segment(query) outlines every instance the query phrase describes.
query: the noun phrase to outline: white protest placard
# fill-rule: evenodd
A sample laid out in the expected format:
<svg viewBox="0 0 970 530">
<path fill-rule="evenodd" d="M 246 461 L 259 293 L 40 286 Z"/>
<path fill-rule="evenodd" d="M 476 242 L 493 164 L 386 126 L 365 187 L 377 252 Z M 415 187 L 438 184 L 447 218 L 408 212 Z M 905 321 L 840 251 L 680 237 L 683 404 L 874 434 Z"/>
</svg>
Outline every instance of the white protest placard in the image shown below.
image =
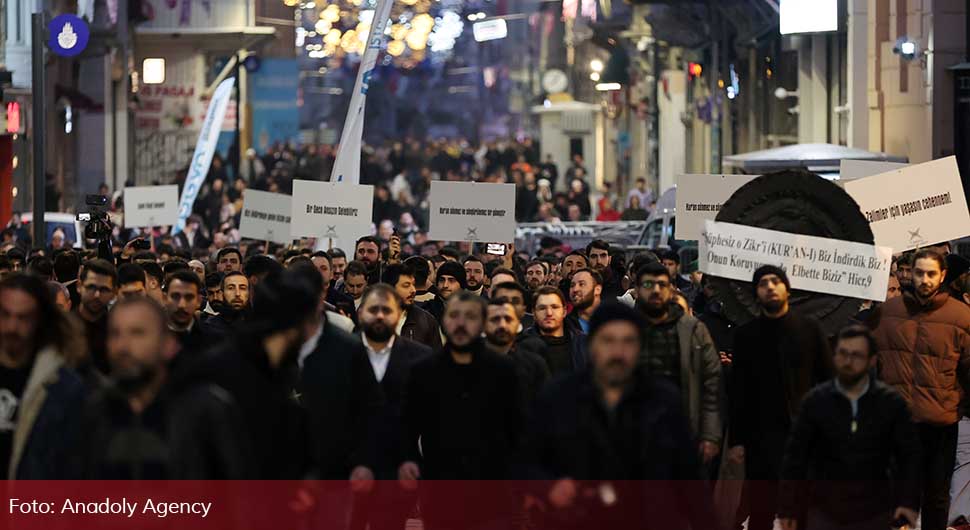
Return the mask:
<svg viewBox="0 0 970 530">
<path fill-rule="evenodd" d="M 124 227 L 129 228 L 138 228 L 174 225 L 179 221 L 179 201 L 177 184 L 160 186 L 129 187 L 124 189 L 123 195 L 124 211 Z"/>
<path fill-rule="evenodd" d="M 374 190 L 373 186 L 344 183 L 294 180 L 291 202 L 291 238 L 312 237 L 352 240 L 371 233 Z"/>
<path fill-rule="evenodd" d="M 885 301 L 893 249 L 859 243 L 783 232 L 729 223 L 721 223 L 708 220 L 699 243 L 699 267 L 702 272 L 714 276 L 750 282 L 756 269 L 763 265 L 777 265 L 787 272 L 792 288 L 867 300 Z"/>
<path fill-rule="evenodd" d="M 897 253 L 970 235 L 970 218 L 961 179 L 955 157 L 949 157 L 843 183 L 844 189 L 858 204 L 862 213 L 869 222 L 877 245 L 890 247 Z"/>
<path fill-rule="evenodd" d="M 515 184 L 438 181 L 432 181 L 430 193 L 430 239 L 441 241 L 471 241 L 505 243 L 514 242 L 516 225 L 515 216 Z"/>
<path fill-rule="evenodd" d="M 243 191 L 243 211 L 241 212 L 239 232 L 242 237 L 276 242 L 286 244 L 292 242 L 291 230 L 290 226 L 292 213 L 291 197 L 287 195 L 247 189 Z"/>
<path fill-rule="evenodd" d="M 676 215 L 675 238 L 679 240 L 699 240 L 704 229 L 704 220 L 714 220 L 723 204 L 741 187 L 757 177 L 757 175 L 739 175 L 685 174 L 678 177 L 676 193 Z"/>
<path fill-rule="evenodd" d="M 839 180 L 844 181 L 849 180 L 853 180 L 883 173 L 903 168 L 909 164 L 903 163 L 863 160 L 840 160 L 840 173 Z"/>
</svg>

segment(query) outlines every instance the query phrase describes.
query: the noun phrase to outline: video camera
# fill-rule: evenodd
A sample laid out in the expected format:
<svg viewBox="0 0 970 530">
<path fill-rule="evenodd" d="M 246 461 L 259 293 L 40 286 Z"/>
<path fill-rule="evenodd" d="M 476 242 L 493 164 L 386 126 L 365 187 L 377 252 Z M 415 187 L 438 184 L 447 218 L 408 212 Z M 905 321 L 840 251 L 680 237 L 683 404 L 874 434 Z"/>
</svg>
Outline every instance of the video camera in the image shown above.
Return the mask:
<svg viewBox="0 0 970 530">
<path fill-rule="evenodd" d="M 77 220 L 86 223 L 84 229 L 84 237 L 89 240 L 96 240 L 98 244 L 99 255 L 104 254 L 103 249 L 107 249 L 106 255 L 111 257 L 111 237 L 114 227 L 108 215 L 107 208 L 109 201 L 109 197 L 102 195 L 90 194 L 86 196 L 85 204 L 89 207 L 90 212 L 81 212 L 77 214 Z"/>
</svg>

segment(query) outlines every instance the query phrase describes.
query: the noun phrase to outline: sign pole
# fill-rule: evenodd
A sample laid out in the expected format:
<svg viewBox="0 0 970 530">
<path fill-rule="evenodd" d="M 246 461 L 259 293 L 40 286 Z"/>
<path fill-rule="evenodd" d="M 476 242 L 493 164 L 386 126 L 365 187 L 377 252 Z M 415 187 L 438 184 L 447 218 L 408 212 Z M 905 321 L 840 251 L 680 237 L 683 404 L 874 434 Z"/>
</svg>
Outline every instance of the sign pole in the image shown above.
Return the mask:
<svg viewBox="0 0 970 530">
<path fill-rule="evenodd" d="M 32 24 L 32 138 L 33 156 L 33 243 L 34 247 L 46 247 L 45 213 L 46 205 L 46 181 L 45 146 L 46 142 L 45 89 L 46 81 L 45 58 L 45 38 L 46 33 L 44 12 L 31 14 Z"/>
</svg>

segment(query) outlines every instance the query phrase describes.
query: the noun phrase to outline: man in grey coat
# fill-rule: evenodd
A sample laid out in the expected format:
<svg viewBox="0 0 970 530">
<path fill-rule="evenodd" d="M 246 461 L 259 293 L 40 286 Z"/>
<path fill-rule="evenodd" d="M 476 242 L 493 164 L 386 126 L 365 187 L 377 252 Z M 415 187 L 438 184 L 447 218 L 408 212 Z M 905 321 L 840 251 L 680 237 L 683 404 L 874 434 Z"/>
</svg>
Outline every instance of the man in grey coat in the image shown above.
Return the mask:
<svg viewBox="0 0 970 530">
<path fill-rule="evenodd" d="M 659 263 L 649 263 L 636 273 L 637 306 L 647 319 L 646 342 L 641 355 L 641 362 L 648 372 L 665 379 L 680 389 L 685 411 L 688 415 L 692 432 L 699 441 L 699 451 L 705 464 L 709 464 L 720 452 L 722 432 L 718 393 L 720 374 L 720 359 L 712 339 L 705 325 L 695 318 L 685 313 L 683 309 L 673 301 L 675 289 L 667 269 Z"/>
</svg>

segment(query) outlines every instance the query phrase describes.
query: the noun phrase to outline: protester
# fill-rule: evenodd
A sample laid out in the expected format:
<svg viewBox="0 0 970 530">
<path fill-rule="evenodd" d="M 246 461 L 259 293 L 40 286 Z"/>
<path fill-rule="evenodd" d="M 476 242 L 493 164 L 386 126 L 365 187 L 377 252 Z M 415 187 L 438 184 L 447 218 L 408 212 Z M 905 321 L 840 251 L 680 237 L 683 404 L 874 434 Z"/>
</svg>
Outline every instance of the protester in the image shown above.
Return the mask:
<svg viewBox="0 0 970 530">
<path fill-rule="evenodd" d="M 550 376 L 548 365 L 539 353 L 544 347 L 544 343 L 536 336 L 526 336 L 519 339 L 521 325 L 515 307 L 502 296 L 490 300 L 488 304 L 484 330 L 487 347 L 493 352 L 507 356 L 514 362 L 520 385 L 520 395 L 523 401 L 524 411 L 529 411 L 535 398 Z"/>
<path fill-rule="evenodd" d="M 805 397 L 788 441 L 781 474 L 778 515 L 783 530 L 798 530 L 797 519 L 807 512 L 805 527 L 812 530 L 884 530 L 894 521 L 902 519 L 911 527 L 916 528 L 919 500 L 918 481 L 921 463 L 919 440 L 905 400 L 889 386 L 870 377 L 877 363 L 875 339 L 867 328 L 855 324 L 841 330 L 836 341 L 834 358 L 835 378 L 816 387 Z"/>
<path fill-rule="evenodd" d="M 354 261 L 349 263 L 344 272 L 344 291 L 347 296 L 353 299 L 355 312 L 359 307 L 363 293 L 368 284 L 368 271 L 366 265 L 362 262 L 358 261 Z"/>
<path fill-rule="evenodd" d="M 374 491 L 356 498 L 351 526 L 364 528 L 366 524 L 376 530 L 395 530 L 404 528 L 405 521 L 416 501 L 416 496 L 400 489 L 396 483 L 398 466 L 405 459 L 402 426 L 405 391 L 408 385 L 412 368 L 415 364 L 432 355 L 431 348 L 395 334 L 397 323 L 402 320 L 403 303 L 395 290 L 385 283 L 367 287 L 359 311 L 361 337 L 376 378 L 380 384 L 384 399 L 384 406 L 377 419 L 376 437 L 378 446 L 374 475 L 378 481 Z M 402 267 L 402 265 L 391 265 L 384 272 L 386 277 L 391 267 Z"/>
<path fill-rule="evenodd" d="M 586 253 L 589 263 L 589 267 L 598 273 L 602 278 L 602 295 L 605 300 L 613 301 L 624 293 L 621 283 L 622 267 L 619 277 L 612 268 L 612 257 L 610 253 L 611 248 L 608 242 L 601 240 L 595 240 L 586 246 Z"/>
<path fill-rule="evenodd" d="M 407 460 L 399 467 L 399 478 L 406 487 L 413 488 L 417 479 L 427 480 L 425 491 L 435 500 L 421 506 L 426 528 L 454 528 L 455 503 L 442 502 L 442 497 L 448 498 L 447 481 L 436 487 L 435 480 L 498 479 L 509 477 L 522 425 L 518 379 L 513 362 L 486 349 L 482 337 L 486 315 L 485 301 L 465 290 L 452 295 L 448 300 L 442 324 L 447 340 L 443 351 L 413 366 L 407 388 L 404 419 L 406 434 Z M 507 512 L 492 503 L 475 503 L 471 491 L 453 491 L 461 499 L 463 526 L 476 526 L 507 518 Z"/>
<path fill-rule="evenodd" d="M 534 291 L 545 284 L 548 271 L 548 265 L 544 262 L 536 260 L 529 263 L 526 269 L 526 283 L 529 289 Z"/>
<path fill-rule="evenodd" d="M 131 263 L 127 263 L 118 268 L 118 298 L 121 300 L 133 297 L 146 296 L 146 274 L 143 268 L 139 265 Z"/>
<path fill-rule="evenodd" d="M 475 294 L 480 296 L 484 295 L 485 273 L 484 263 L 478 258 L 474 256 L 467 256 L 462 262 L 465 271 L 466 283 L 466 289 Z"/>
<path fill-rule="evenodd" d="M 251 289 L 248 278 L 241 272 L 237 271 L 231 271 L 222 277 L 221 289 L 224 302 L 218 314 L 209 318 L 205 323 L 212 333 L 219 336 L 225 336 L 239 326 L 239 322 L 246 320 L 251 306 L 250 299 Z"/>
<path fill-rule="evenodd" d="M 528 302 L 527 294 L 524 288 L 514 281 L 509 281 L 492 285 L 490 300 L 502 300 L 512 305 L 515 310 L 519 327 L 516 331 L 517 336 L 523 336 L 526 330 L 534 326 L 535 322 L 534 315 L 527 312 Z"/>
<path fill-rule="evenodd" d="M 380 273 L 381 255 L 380 251 L 381 245 L 379 241 L 374 237 L 370 236 L 363 236 L 356 242 L 355 247 L 354 260 L 363 264 L 367 272 L 366 284 L 374 284 L 379 282 Z"/>
<path fill-rule="evenodd" d="M 404 337 L 410 340 L 429 347 L 434 351 L 440 351 L 442 346 L 440 330 L 437 322 L 431 314 L 415 305 L 416 288 L 415 271 L 406 263 L 390 265 L 383 271 L 382 282 L 393 287 L 397 295 L 401 298 L 402 308 L 400 321 L 396 323 L 395 331 L 397 335 Z"/>
<path fill-rule="evenodd" d="M 585 334 L 589 331 L 589 319 L 602 302 L 603 284 L 602 276 L 597 271 L 589 269 L 581 269 L 573 273 L 571 280 L 569 293 L 573 308 L 566 320 L 566 325 L 572 329 L 580 331 Z"/>
<path fill-rule="evenodd" d="M 560 290 L 551 286 L 545 286 L 534 292 L 535 302 L 535 325 L 525 333 L 539 336 L 545 344 L 546 348 L 542 351 L 542 355 L 548 366 L 553 377 L 568 372 L 576 372 L 585 369 L 587 362 L 587 354 L 584 337 L 581 331 L 568 328 L 565 324 L 565 298 Z"/>
<path fill-rule="evenodd" d="M 76 448 L 85 426 L 80 417 L 86 392 L 85 386 L 75 369 L 84 362 L 86 354 L 80 326 L 72 316 L 58 309 L 50 295 L 44 280 L 24 274 L 12 273 L 0 280 L 0 392 L 4 405 L 0 419 L 0 463 L 10 479 L 61 479 L 74 478 L 70 471 Z"/>
<path fill-rule="evenodd" d="M 722 428 L 719 401 L 720 371 L 720 358 L 706 326 L 672 301 L 674 294 L 669 270 L 659 263 L 649 263 L 637 273 L 636 281 L 638 292 L 637 306 L 647 323 L 644 329 L 645 346 L 641 359 L 646 371 L 673 384 L 680 391 L 684 410 L 690 421 L 692 434 L 700 440 L 699 451 L 705 464 L 710 463 L 720 452 Z"/>
<path fill-rule="evenodd" d="M 435 286 L 438 294 L 431 300 L 425 303 L 422 307 L 432 315 L 438 323 L 443 323 L 444 310 L 448 299 L 454 294 L 467 288 L 467 283 L 465 270 L 463 266 L 456 262 L 445 262 L 439 266 L 436 272 L 436 281 Z"/>
<path fill-rule="evenodd" d="M 110 368 L 107 361 L 106 353 L 107 319 L 109 306 L 115 299 L 117 292 L 117 271 L 111 262 L 100 259 L 92 259 L 83 264 L 79 277 L 79 292 L 82 302 L 76 307 L 76 312 L 84 324 L 89 356 L 94 368 L 102 374 L 107 374 Z"/>
<path fill-rule="evenodd" d="M 187 353 L 193 355 L 200 355 L 211 345 L 213 337 L 207 332 L 197 316 L 202 299 L 203 286 L 196 273 L 188 271 L 176 271 L 169 276 L 164 285 L 164 290 L 166 303 L 165 307 L 168 313 L 167 327 L 175 334 L 180 346 L 180 355 Z"/>
<path fill-rule="evenodd" d="M 898 297 L 883 304 L 879 326 L 874 332 L 878 350 L 880 379 L 897 390 L 907 402 L 917 426 L 922 452 L 922 500 L 921 504 L 922 528 L 929 530 L 942 530 L 946 528 L 950 501 L 949 487 L 953 473 L 960 415 L 957 407 L 965 390 L 958 375 L 970 369 L 970 308 L 950 296 L 944 288 L 947 270 L 945 257 L 933 251 L 923 250 L 913 256 L 911 288 Z"/>
<path fill-rule="evenodd" d="M 692 528 L 716 528 L 708 495 L 702 485 L 698 457 L 676 390 L 663 380 L 645 374 L 639 362 L 640 351 L 645 345 L 642 337 L 643 317 L 632 308 L 613 303 L 601 306 L 591 318 L 589 336 L 590 366 L 553 382 L 540 394 L 524 442 L 524 457 L 528 478 L 544 480 L 533 484 L 546 489 L 541 493 L 542 501 L 547 503 L 558 528 L 620 528 L 647 521 L 659 528 L 684 528 L 688 519 Z M 556 513 L 578 505 L 585 509 L 568 511 L 569 518 L 554 518 Z"/>
<path fill-rule="evenodd" d="M 732 366 L 729 458 L 738 464 L 744 463 L 747 495 L 750 512 L 748 529 L 753 530 L 771 530 L 777 509 L 777 482 L 779 478 L 785 443 L 800 402 L 812 387 L 830 378 L 832 357 L 826 337 L 817 322 L 793 313 L 789 308 L 790 284 L 785 271 L 775 266 L 765 265 L 754 271 L 752 284 L 762 315 L 737 330 Z"/>
<path fill-rule="evenodd" d="M 343 250 L 337 248 L 333 248 L 326 253 L 331 257 L 333 270 L 333 281 L 341 281 L 343 278 L 344 272 L 348 263 L 347 257 Z"/>
<path fill-rule="evenodd" d="M 241 272 L 243 259 L 241 253 L 238 248 L 232 247 L 225 247 L 219 251 L 216 258 L 217 266 L 217 271 L 224 274 L 231 272 Z"/>
<path fill-rule="evenodd" d="M 246 477 L 248 462 L 240 439 L 243 431 L 240 416 L 232 401 L 228 401 L 223 390 L 210 383 L 177 378 L 169 365 L 179 350 L 179 342 L 167 326 L 168 317 L 162 307 L 146 296 L 121 299 L 112 310 L 109 320 L 108 343 L 111 385 L 95 395 L 85 410 L 83 418 L 84 435 L 77 451 L 82 460 L 80 476 L 92 479 L 159 480 L 170 479 L 239 479 Z"/>
</svg>

